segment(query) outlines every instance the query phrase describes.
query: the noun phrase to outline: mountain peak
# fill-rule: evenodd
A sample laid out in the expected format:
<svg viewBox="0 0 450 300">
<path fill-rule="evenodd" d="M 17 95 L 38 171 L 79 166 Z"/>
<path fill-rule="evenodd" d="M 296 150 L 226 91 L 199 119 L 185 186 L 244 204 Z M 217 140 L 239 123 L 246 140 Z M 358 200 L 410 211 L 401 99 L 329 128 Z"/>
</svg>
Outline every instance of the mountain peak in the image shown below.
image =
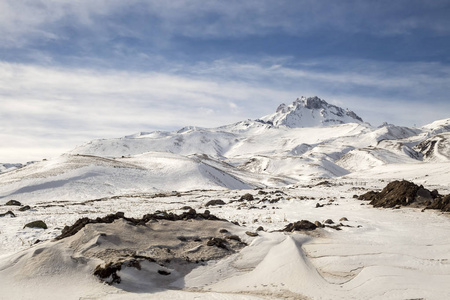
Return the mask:
<svg viewBox="0 0 450 300">
<path fill-rule="evenodd" d="M 337 106 L 330 104 L 316 96 L 307 98 L 303 96 L 296 99 L 291 105 L 281 104 L 277 109 L 275 113 L 261 118 L 262 121 L 278 126 L 282 125 L 293 128 L 306 127 L 327 126 L 348 123 L 363 123 L 362 119 L 352 111 L 347 109 L 345 110 Z"/>
</svg>

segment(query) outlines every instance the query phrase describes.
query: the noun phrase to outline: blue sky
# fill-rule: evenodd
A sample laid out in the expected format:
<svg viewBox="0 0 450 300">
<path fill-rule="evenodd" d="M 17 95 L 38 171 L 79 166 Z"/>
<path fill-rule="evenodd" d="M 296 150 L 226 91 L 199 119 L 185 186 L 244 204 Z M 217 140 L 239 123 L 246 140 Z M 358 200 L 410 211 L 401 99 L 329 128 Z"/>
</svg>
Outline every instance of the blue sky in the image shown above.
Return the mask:
<svg viewBox="0 0 450 300">
<path fill-rule="evenodd" d="M 450 117 L 450 1 L 362 1 L 280 1 L 199 1 L 75 0 L 69 1 L 47 0 L 0 0 L 0 136 L 0 162 L 22 162 L 56 155 L 95 138 L 117 137 L 141 131 L 177 129 L 186 125 L 212 127 L 250 118 L 254 119 L 273 112 L 280 103 L 290 103 L 300 96 L 318 96 L 333 104 L 353 110 L 367 122 L 377 126 L 385 121 L 399 125 L 420 126 L 436 120 Z"/>
</svg>

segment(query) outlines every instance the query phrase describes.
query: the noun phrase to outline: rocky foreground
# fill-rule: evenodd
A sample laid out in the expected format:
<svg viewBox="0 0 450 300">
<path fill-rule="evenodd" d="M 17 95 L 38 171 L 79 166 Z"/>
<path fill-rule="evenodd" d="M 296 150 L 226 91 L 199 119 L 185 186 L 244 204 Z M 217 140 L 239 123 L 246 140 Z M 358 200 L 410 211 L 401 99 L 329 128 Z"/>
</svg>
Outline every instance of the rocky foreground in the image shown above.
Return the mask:
<svg viewBox="0 0 450 300">
<path fill-rule="evenodd" d="M 0 287 L 6 298 L 127 299 L 326 299 L 444 299 L 449 296 L 450 260 L 448 197 L 406 181 L 394 181 L 381 188 L 334 180 L 328 180 L 290 188 L 225 191 L 197 191 L 148 194 L 134 194 L 82 201 L 58 201 L 29 204 L 6 200 L 1 218 Z"/>
</svg>

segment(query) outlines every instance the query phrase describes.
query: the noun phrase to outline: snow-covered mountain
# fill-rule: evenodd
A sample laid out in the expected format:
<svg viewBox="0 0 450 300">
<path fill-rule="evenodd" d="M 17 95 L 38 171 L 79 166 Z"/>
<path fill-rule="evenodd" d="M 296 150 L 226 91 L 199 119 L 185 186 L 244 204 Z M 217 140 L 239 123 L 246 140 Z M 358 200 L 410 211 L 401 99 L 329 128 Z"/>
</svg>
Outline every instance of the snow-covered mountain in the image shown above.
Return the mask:
<svg viewBox="0 0 450 300">
<path fill-rule="evenodd" d="M 31 194 L 39 198 L 45 198 L 45 190 L 50 188 L 62 190 L 54 197 L 98 197 L 130 191 L 185 190 L 200 188 L 234 188 L 270 186 L 276 187 L 316 178 L 351 177 L 354 172 L 362 172 L 358 177 L 377 167 L 378 172 L 389 165 L 411 165 L 421 170 L 427 169 L 424 164 L 437 163 L 450 163 L 449 145 L 450 119 L 438 121 L 420 128 L 409 128 L 386 123 L 377 128 L 365 122 L 353 112 L 330 104 L 317 97 L 308 98 L 302 97 L 289 106 L 281 105 L 275 113 L 256 120 L 248 120 L 215 128 L 186 127 L 172 132 L 159 131 L 138 133 L 120 138 L 96 140 L 80 146 L 63 156 L 0 175 L 0 197 L 26 198 Z M 77 190 L 90 185 L 96 186 L 85 193 L 72 193 Z M 447 168 L 439 168 L 440 172 L 446 173 Z M 396 177 L 388 172 L 385 176 Z"/>
<path fill-rule="evenodd" d="M 113 139 L 94 140 L 58 157 L 23 166 L 8 164 L 0 165 L 0 288 L 5 299 L 238 299 L 426 299 L 447 299 L 449 294 L 450 266 L 449 220 L 447 215 L 430 208 L 375 209 L 355 198 L 363 194 L 380 190 L 392 179 L 406 179 L 425 186 L 419 189 L 424 198 L 450 193 L 450 119 L 437 121 L 420 128 L 409 128 L 386 123 L 377 128 L 365 123 L 353 112 L 328 104 L 324 100 L 315 97 L 298 99 L 291 106 L 282 105 L 275 113 L 256 120 L 248 120 L 215 128 L 186 127 L 174 132 L 143 132 Z M 294 228 L 306 223 L 316 229 Z M 443 202 L 449 196 L 435 198 Z"/>
</svg>

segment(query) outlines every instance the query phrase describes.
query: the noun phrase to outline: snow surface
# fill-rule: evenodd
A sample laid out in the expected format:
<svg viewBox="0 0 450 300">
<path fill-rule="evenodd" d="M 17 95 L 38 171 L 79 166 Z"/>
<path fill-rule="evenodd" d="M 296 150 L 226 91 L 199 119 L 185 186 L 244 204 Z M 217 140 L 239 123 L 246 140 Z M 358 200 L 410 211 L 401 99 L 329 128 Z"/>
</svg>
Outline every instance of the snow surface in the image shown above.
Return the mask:
<svg viewBox="0 0 450 300">
<path fill-rule="evenodd" d="M 346 299 L 450 299 L 450 264 L 449 213 L 411 208 L 395 210 L 374 208 L 353 197 L 369 190 L 381 190 L 390 180 L 407 179 L 444 194 L 450 193 L 450 119 L 437 121 L 421 128 L 409 128 L 386 124 L 377 128 L 365 123 L 354 113 L 329 104 L 318 98 L 300 98 L 291 105 L 281 105 L 274 114 L 255 120 L 248 120 L 216 128 L 186 127 L 174 132 L 143 132 L 116 139 L 95 140 L 59 157 L 23 166 L 4 164 L 0 170 L 0 214 L 11 210 L 17 217 L 0 216 L 0 299 Z M 75 238 L 59 242 L 52 241 L 64 227 L 83 217 L 95 218 L 122 211 L 128 217 L 138 218 L 158 210 L 180 213 L 185 205 L 200 211 L 207 209 L 213 214 L 241 225 L 223 225 L 249 245 L 226 257 L 182 269 L 177 265 L 166 265 L 173 272 L 167 278 L 156 273 L 157 265 L 144 263 L 141 271 L 129 267 L 120 272 L 124 279 L 122 284 L 106 285 L 93 275 L 93 268 L 103 260 L 87 255 L 102 245 L 88 241 L 102 241 L 95 234 L 84 244 Z M 272 232 L 302 219 L 323 222 L 328 219 L 343 225 L 340 231 L 327 227 L 307 233 Z M 130 237 L 131 243 L 116 239 L 113 247 L 134 248 L 128 227 L 122 224 L 110 235 Z M 24 228 L 25 224 L 39 219 L 45 221 L 49 229 Z M 6 202 L 13 199 L 30 206 L 30 210 L 20 211 L 20 206 L 5 206 Z M 183 230 L 203 231 L 202 226 L 184 223 Z M 168 246 L 173 232 L 160 239 L 159 246 Z M 248 192 L 255 197 L 254 201 L 235 201 Z M 226 204 L 205 207 L 208 201 L 222 199 Z M 255 232 L 260 225 L 265 229 L 255 237 L 247 236 L 246 231 Z M 73 250 L 74 243 L 79 243 L 86 251 Z M 338 221 L 345 216 L 349 221 Z"/>
<path fill-rule="evenodd" d="M 100 199 L 96 201 L 74 202 L 48 201 L 36 204 L 31 211 L 19 212 L 15 208 L 16 218 L 1 218 L 0 286 L 3 296 L 10 298 L 22 297 L 28 299 L 33 297 L 55 299 L 63 295 L 68 299 L 132 299 L 136 297 L 162 299 L 196 299 L 200 292 L 203 298 L 232 299 L 413 299 L 445 299 L 449 297 L 450 263 L 449 216 L 435 211 L 407 208 L 399 210 L 376 209 L 352 198 L 353 194 L 383 186 L 383 181 L 355 181 L 338 179 L 331 181 L 331 185 L 301 185 L 279 190 L 265 189 L 269 196 L 259 195 L 257 190 L 190 191 L 171 196 L 137 195 Z M 210 199 L 221 199 L 228 204 L 208 207 L 212 214 L 244 225 L 233 230 L 250 246 L 226 258 L 198 265 L 181 277 L 175 266 L 166 266 L 174 273 L 167 278 L 159 275 L 150 265 L 139 271 L 132 269 L 123 271 L 124 284 L 105 286 L 91 274 L 97 260 L 82 262 L 87 252 L 73 253 L 74 239 L 58 242 L 51 241 L 65 225 L 70 225 L 79 217 L 95 217 L 122 210 L 129 217 L 138 217 L 158 209 L 180 213 L 181 206 L 188 205 L 201 212 Z M 331 228 L 318 229 L 310 234 L 270 232 L 302 219 L 323 222 L 327 219 L 350 226 L 338 231 Z M 23 224 L 37 218 L 43 220 L 49 225 L 49 230 L 22 228 Z M 249 202 L 231 202 L 248 191 L 259 199 Z M 114 247 L 135 247 L 132 236 L 127 234 L 129 241 L 118 239 Z M 267 231 L 260 231 L 258 237 L 248 237 L 244 231 L 255 231 L 261 225 Z M 276 203 L 260 202 L 263 197 L 280 200 Z M 230 230 L 232 225 L 219 225 Z M 316 203 L 322 203 L 324 207 L 316 208 Z M 349 221 L 338 221 L 345 216 Z M 102 241 L 101 247 L 110 247 Z M 96 232 L 106 232 L 106 227 Z M 37 239 L 44 241 L 34 245 Z"/>
</svg>

